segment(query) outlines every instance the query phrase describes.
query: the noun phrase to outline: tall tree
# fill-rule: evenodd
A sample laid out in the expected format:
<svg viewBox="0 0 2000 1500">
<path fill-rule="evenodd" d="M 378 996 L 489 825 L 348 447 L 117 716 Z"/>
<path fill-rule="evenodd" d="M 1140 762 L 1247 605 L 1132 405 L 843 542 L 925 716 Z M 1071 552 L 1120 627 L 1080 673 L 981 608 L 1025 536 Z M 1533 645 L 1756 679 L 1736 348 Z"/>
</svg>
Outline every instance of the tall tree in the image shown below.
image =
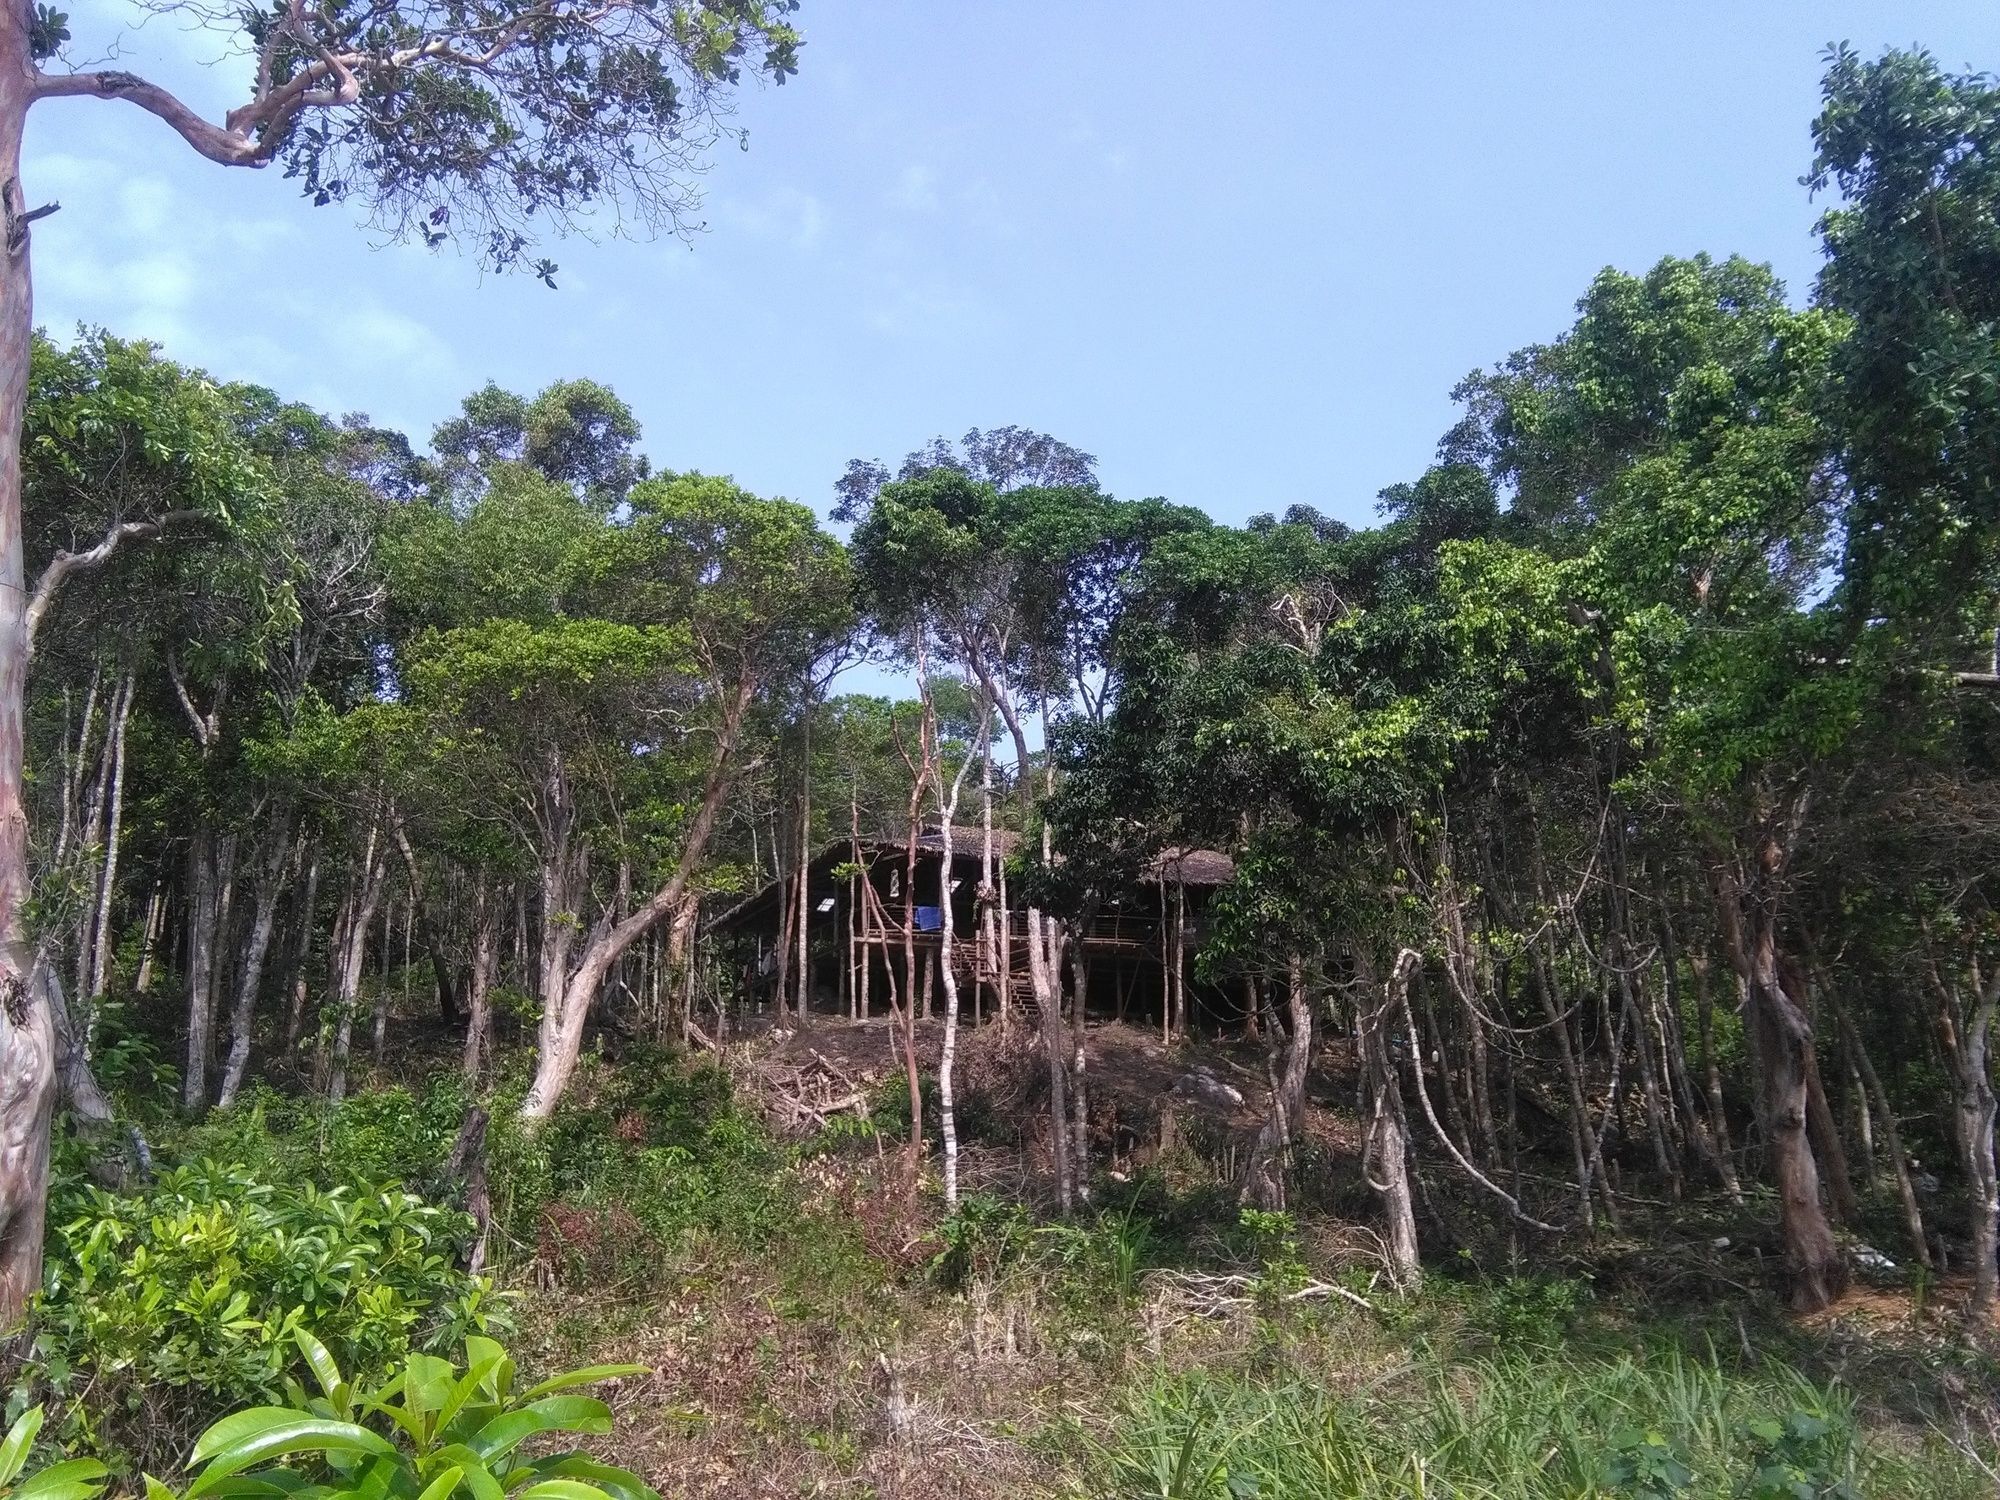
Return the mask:
<svg viewBox="0 0 2000 1500">
<path fill-rule="evenodd" d="M 30 626 L 21 511 L 21 447 L 33 323 L 29 226 L 50 210 L 32 205 L 21 175 L 21 143 L 31 107 L 53 97 L 125 101 L 158 118 L 203 158 L 222 165 L 260 167 L 279 161 L 317 203 L 352 202 L 376 228 L 398 238 L 460 239 L 494 267 L 527 266 L 553 285 L 554 264 L 529 258 L 536 226 L 577 227 L 598 207 L 614 203 L 633 223 L 680 227 L 693 201 L 689 173 L 727 125 L 730 92 L 748 72 L 782 81 L 795 71 L 800 38 L 789 21 L 797 0 L 672 0 L 668 3 L 449 4 L 409 0 L 384 8 L 311 8 L 292 0 L 242 10 L 193 0 L 141 0 L 135 10 L 205 29 L 255 57 L 250 99 L 213 122 L 160 84 L 120 69 L 62 67 L 68 18 L 32 0 L 6 0 L 0 11 L 0 444 L 0 971 L 11 994 L 32 995 L 33 952 L 21 923 L 30 878 L 24 779 L 24 709 Z M 0 1326 L 17 1322 L 39 1263 L 41 1163 L 46 1155 L 51 1020 L 32 1002 L 4 1007 L 15 1019 L 0 1036 L 0 1132 L 19 1161 L 0 1166 Z"/>
</svg>

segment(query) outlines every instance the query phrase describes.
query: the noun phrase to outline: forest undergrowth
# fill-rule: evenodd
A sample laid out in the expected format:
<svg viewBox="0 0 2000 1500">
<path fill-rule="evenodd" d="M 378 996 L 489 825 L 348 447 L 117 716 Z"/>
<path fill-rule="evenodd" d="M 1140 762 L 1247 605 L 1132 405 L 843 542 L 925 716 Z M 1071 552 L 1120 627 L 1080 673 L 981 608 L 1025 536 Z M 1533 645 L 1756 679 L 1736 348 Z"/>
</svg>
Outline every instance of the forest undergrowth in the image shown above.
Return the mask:
<svg viewBox="0 0 2000 1500">
<path fill-rule="evenodd" d="M 1886 1283 L 1804 1322 L 1651 1244 L 1638 1222 L 1587 1247 L 1470 1239 L 1415 1291 L 1393 1289 L 1364 1229 L 1324 1210 L 1246 1212 L 1196 1130 L 1064 1219 L 1006 1192 L 974 1192 L 946 1215 L 928 1162 L 912 1175 L 892 1087 L 873 1108 L 810 1131 L 778 1131 L 758 1108 L 757 1042 L 735 1049 L 727 1065 L 639 1049 L 593 1065 L 556 1119 L 530 1136 L 504 1105 L 526 1078 L 501 1080 L 480 1183 L 492 1207 L 479 1276 L 465 1269 L 479 1239 L 456 1146 L 470 1100 L 457 1077 L 410 1052 L 400 1070 L 331 1108 L 264 1085 L 195 1127 L 138 1101 L 166 1097 L 144 1041 L 107 1048 L 156 1159 L 150 1181 L 114 1191 L 64 1170 L 34 1358 L 17 1372 L 10 1407 L 42 1400 L 64 1451 L 97 1453 L 123 1474 L 176 1474 L 196 1432 L 232 1407 L 273 1399 L 303 1373 L 288 1331 L 304 1317 L 347 1368 L 385 1373 L 412 1349 L 454 1350 L 474 1331 L 504 1338 L 527 1372 L 611 1363 L 645 1368 L 612 1384 L 617 1423 L 600 1456 L 634 1469 L 667 1496 L 1112 1496 L 1191 1500 L 1326 1496 L 1986 1496 L 1993 1493 L 1995 1363 L 1937 1288 Z M 1034 1167 L 1033 1121 L 998 1097 L 967 1109 L 980 1146 Z M 1427 1182 L 1442 1223 L 1454 1184 Z"/>
</svg>

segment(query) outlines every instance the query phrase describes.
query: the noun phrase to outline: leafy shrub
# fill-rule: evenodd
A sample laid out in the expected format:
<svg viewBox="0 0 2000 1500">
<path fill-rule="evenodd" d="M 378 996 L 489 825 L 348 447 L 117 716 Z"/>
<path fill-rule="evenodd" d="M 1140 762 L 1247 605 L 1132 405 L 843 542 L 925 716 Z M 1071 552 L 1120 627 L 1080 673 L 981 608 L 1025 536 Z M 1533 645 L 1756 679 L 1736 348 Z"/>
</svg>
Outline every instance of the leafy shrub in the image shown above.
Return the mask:
<svg viewBox="0 0 2000 1500">
<path fill-rule="evenodd" d="M 892 1070 L 879 1079 L 870 1090 L 867 1103 L 869 1119 L 880 1136 L 887 1140 L 901 1142 L 910 1139 L 911 1105 L 908 1077 L 905 1072 Z M 929 1146 L 941 1146 L 942 1097 L 937 1077 L 930 1073 L 919 1073 L 919 1088 L 924 1120 L 924 1143 Z"/>
<path fill-rule="evenodd" d="M 1058 1287 L 1073 1305 L 1088 1305 L 1108 1295 L 1115 1302 L 1126 1302 L 1137 1296 L 1140 1273 L 1151 1264 L 1153 1233 L 1151 1221 L 1138 1215 L 1136 1198 L 1118 1212 L 1101 1211 L 1093 1221 L 1081 1224 L 1052 1224 L 1038 1233 L 1059 1276 Z"/>
<path fill-rule="evenodd" d="M 602 1366 L 572 1371 L 515 1392 L 515 1365 L 502 1346 L 481 1336 L 466 1340 L 463 1370 L 434 1355 L 412 1355 L 392 1378 L 374 1390 L 356 1386 L 324 1347 L 302 1333 L 298 1340 L 320 1393 L 313 1397 L 294 1387 L 288 1406 L 260 1406 L 228 1416 L 201 1434 L 191 1459 L 198 1472 L 186 1492 L 187 1500 L 206 1495 L 334 1496 L 488 1500 L 510 1493 L 518 1500 L 659 1500 L 636 1475 L 573 1450 L 524 1457 L 523 1445 L 554 1433 L 608 1434 L 613 1426 L 610 1408 L 597 1399 L 569 1393 L 581 1386 L 641 1372 L 636 1366 Z M 330 1477 L 324 1482 L 296 1465 L 302 1459 Z"/>
<path fill-rule="evenodd" d="M 983 1193 L 963 1195 L 955 1211 L 944 1219 L 932 1233 L 938 1247 L 927 1268 L 935 1283 L 955 1292 L 975 1283 L 993 1280 L 1003 1269 L 1020 1258 L 1031 1241 L 1034 1232 L 1031 1219 L 1022 1205 Z"/>
<path fill-rule="evenodd" d="M 1260 1269 L 1257 1289 L 1259 1302 L 1270 1310 L 1309 1280 L 1308 1269 L 1300 1255 L 1296 1223 L 1291 1213 L 1244 1208 L 1239 1213 L 1239 1226 L 1249 1238 Z"/>
<path fill-rule="evenodd" d="M 1817 1414 L 1794 1410 L 1782 1419 L 1761 1418 L 1745 1423 L 1743 1434 L 1752 1454 L 1752 1469 L 1741 1489 L 1747 1500 L 1860 1500 L 1861 1493 L 1852 1482 L 1855 1459 L 1851 1432 Z"/>
<path fill-rule="evenodd" d="M 91 1059 L 93 1072 L 101 1087 L 115 1098 L 172 1099 L 178 1094 L 179 1071 L 163 1058 L 155 1041 L 139 1028 L 132 1004 L 122 1000 L 104 1000 L 97 1002 L 92 1030 Z"/>
<path fill-rule="evenodd" d="M 559 1275 L 616 1281 L 653 1279 L 672 1267 L 671 1252 L 706 1237 L 753 1249 L 797 1216 L 786 1154 L 738 1107 L 728 1075 L 710 1063 L 686 1067 L 662 1056 L 636 1060 L 589 1080 L 590 1086 L 533 1131 L 496 1111 L 491 1146 L 490 1187 L 496 1215 L 516 1241 L 537 1244 L 545 1269 Z"/>
<path fill-rule="evenodd" d="M 1589 1282 L 1571 1277 L 1511 1277 L 1467 1287 L 1461 1293 L 1470 1322 L 1502 1348 L 1553 1347 L 1567 1339 L 1592 1297 Z"/>
<path fill-rule="evenodd" d="M 1658 1429 L 1625 1429 L 1613 1434 L 1606 1479 L 1612 1492 L 1639 1500 L 1671 1500 L 1682 1493 L 1694 1477 L 1693 1470 L 1682 1460 L 1672 1442 Z"/>
<path fill-rule="evenodd" d="M 431 1078 L 419 1093 L 400 1086 L 355 1093 L 334 1107 L 262 1086 L 249 1091 L 233 1110 L 213 1114 L 189 1132 L 180 1147 L 181 1158 L 237 1162 L 272 1177 L 283 1175 L 362 1186 L 394 1181 L 416 1186 L 432 1179 L 449 1153 L 471 1100 L 461 1075 L 449 1071 Z"/>
<path fill-rule="evenodd" d="M 356 1190 L 272 1181 L 242 1167 L 203 1162 L 165 1173 L 140 1196 L 74 1186 L 53 1205 L 45 1284 L 37 1314 L 37 1384 L 57 1400 L 90 1395 L 68 1407 L 63 1438 L 112 1459 L 155 1466 L 177 1454 L 188 1435 L 223 1409 L 276 1397 L 298 1359 L 296 1332 L 309 1328 L 347 1364 L 372 1376 L 416 1349 L 452 1346 L 493 1324 L 499 1309 L 488 1283 L 459 1269 L 471 1222 L 396 1187 Z"/>
</svg>

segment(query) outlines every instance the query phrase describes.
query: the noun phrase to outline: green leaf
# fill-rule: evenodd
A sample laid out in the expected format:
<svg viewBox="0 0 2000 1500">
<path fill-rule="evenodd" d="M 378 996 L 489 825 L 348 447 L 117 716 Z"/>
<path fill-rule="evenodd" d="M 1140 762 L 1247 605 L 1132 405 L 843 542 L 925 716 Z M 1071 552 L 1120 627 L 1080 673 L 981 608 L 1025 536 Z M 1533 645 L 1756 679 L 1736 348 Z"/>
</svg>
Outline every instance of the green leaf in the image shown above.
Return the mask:
<svg viewBox="0 0 2000 1500">
<path fill-rule="evenodd" d="M 612 1431 L 612 1416 L 608 1406 L 592 1398 L 569 1396 L 547 1397 L 493 1419 L 468 1441 L 468 1446 L 484 1460 L 509 1452 L 528 1437 L 551 1431 L 570 1431 L 601 1435 Z"/>
<path fill-rule="evenodd" d="M 526 1403 L 551 1393 L 611 1379 L 618 1379 L 650 1373 L 646 1367 L 638 1365 L 600 1365 L 582 1368 L 554 1376 L 539 1383 L 522 1393 L 521 1400 Z"/>
<path fill-rule="evenodd" d="M 200 1466 L 216 1454 L 235 1446 L 269 1429 L 298 1422 L 304 1414 L 289 1408 L 273 1406 L 245 1408 L 214 1423 L 198 1438 L 189 1457 L 189 1467 Z"/>
<path fill-rule="evenodd" d="M 408 1359 L 404 1384 L 404 1404 L 410 1412 L 428 1414 L 438 1411 L 452 1395 L 452 1366 L 446 1361 L 433 1355 L 413 1354 Z"/>
<path fill-rule="evenodd" d="M 486 1468 L 484 1457 L 463 1444 L 452 1444 L 438 1451 L 434 1457 L 460 1466 L 463 1470 L 462 1482 L 476 1500 L 506 1500 L 504 1488 Z"/>
<path fill-rule="evenodd" d="M 54 1464 L 31 1475 L 20 1483 L 12 1492 L 13 1500 L 89 1500 L 102 1492 L 108 1471 L 103 1464 L 93 1459 L 79 1458 Z"/>
<path fill-rule="evenodd" d="M 238 1474 L 219 1483 L 208 1493 L 218 1500 L 272 1500 L 272 1498 L 299 1495 L 320 1488 L 303 1474 L 281 1467 L 250 1474 Z"/>
<path fill-rule="evenodd" d="M 252 1465 L 298 1452 L 316 1452 L 328 1455 L 367 1455 L 394 1456 L 396 1451 L 385 1439 L 356 1424 L 286 1412 L 287 1421 L 270 1423 L 219 1450 L 211 1444 L 209 1465 L 186 1492 L 187 1500 L 210 1492 L 224 1479 Z M 203 1440 L 205 1444 L 217 1429 L 212 1428 Z M 227 1426 L 233 1418 L 216 1425 Z"/>
<path fill-rule="evenodd" d="M 31 1447 L 44 1422 L 44 1410 L 39 1404 L 25 1409 L 9 1428 L 4 1439 L 0 1439 L 0 1485 L 11 1483 L 21 1470 Z"/>
<path fill-rule="evenodd" d="M 465 1357 L 468 1370 L 495 1367 L 503 1363 L 512 1364 L 504 1347 L 492 1338 L 475 1335 L 467 1338 L 465 1345 Z M 499 1384 L 498 1395 L 505 1396 L 507 1382 L 503 1380 Z"/>
<path fill-rule="evenodd" d="M 294 1336 L 326 1398 L 338 1408 L 346 1405 L 345 1382 L 333 1357 L 323 1344 L 303 1326 L 294 1330 Z"/>
<path fill-rule="evenodd" d="M 587 1483 L 569 1479 L 549 1479 L 540 1481 L 517 1492 L 515 1500 L 611 1500 L 607 1493 Z"/>
<path fill-rule="evenodd" d="M 657 1492 L 631 1471 L 602 1463 L 583 1453 L 562 1453 L 546 1457 L 526 1466 L 522 1472 L 535 1479 L 567 1478 L 584 1481 L 597 1487 L 618 1500 L 658 1500 Z"/>
<path fill-rule="evenodd" d="M 501 1366 L 510 1362 L 503 1348 L 492 1340 L 475 1338 L 467 1341 L 468 1368 L 438 1411 L 436 1431 L 443 1433 L 467 1406 L 473 1396 L 480 1393 L 485 1383 Z"/>
<path fill-rule="evenodd" d="M 396 1484 L 399 1479 L 408 1480 L 407 1470 L 398 1455 L 386 1457 L 378 1457 L 368 1462 L 358 1482 L 349 1482 L 342 1490 L 343 1500 L 386 1500 L 392 1489 L 399 1489 L 406 1493 L 414 1487 L 413 1483 Z"/>
<path fill-rule="evenodd" d="M 417 1500 L 444 1500 L 454 1491 L 465 1472 L 463 1466 L 453 1465 L 440 1472 L 423 1490 Z"/>
</svg>

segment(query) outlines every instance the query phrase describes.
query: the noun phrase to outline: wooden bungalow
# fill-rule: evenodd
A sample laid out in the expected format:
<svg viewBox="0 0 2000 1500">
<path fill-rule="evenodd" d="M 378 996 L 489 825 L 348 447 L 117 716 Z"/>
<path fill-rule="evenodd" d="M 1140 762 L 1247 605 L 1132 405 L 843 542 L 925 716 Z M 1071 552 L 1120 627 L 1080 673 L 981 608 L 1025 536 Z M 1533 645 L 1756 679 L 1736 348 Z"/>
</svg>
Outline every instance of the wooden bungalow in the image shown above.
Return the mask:
<svg viewBox="0 0 2000 1500">
<path fill-rule="evenodd" d="M 915 974 L 917 1014 L 930 1015 L 941 1003 L 940 970 L 945 904 L 949 900 L 962 1014 L 974 1023 L 996 1013 L 1033 1011 L 1033 993 L 1027 957 L 1025 913 L 1005 896 L 1001 866 L 1018 844 L 1015 833 L 994 830 L 994 886 L 982 883 L 982 830 L 961 825 L 953 830 L 951 869 L 944 869 L 942 830 L 927 827 L 913 846 L 904 839 L 841 839 L 823 848 L 800 873 L 771 883 L 707 921 L 706 932 L 736 968 L 740 1000 L 760 1007 L 783 995 L 789 1004 L 857 1018 L 885 1012 Z M 1197 983 L 1191 968 L 1210 898 L 1234 873 L 1229 856 L 1206 850 L 1168 850 L 1153 859 L 1132 886 L 1101 906 L 1080 939 L 1090 1013 L 1183 1021 L 1241 1013 Z M 1073 971 L 1065 964 L 1062 984 L 1073 986 Z"/>
</svg>

